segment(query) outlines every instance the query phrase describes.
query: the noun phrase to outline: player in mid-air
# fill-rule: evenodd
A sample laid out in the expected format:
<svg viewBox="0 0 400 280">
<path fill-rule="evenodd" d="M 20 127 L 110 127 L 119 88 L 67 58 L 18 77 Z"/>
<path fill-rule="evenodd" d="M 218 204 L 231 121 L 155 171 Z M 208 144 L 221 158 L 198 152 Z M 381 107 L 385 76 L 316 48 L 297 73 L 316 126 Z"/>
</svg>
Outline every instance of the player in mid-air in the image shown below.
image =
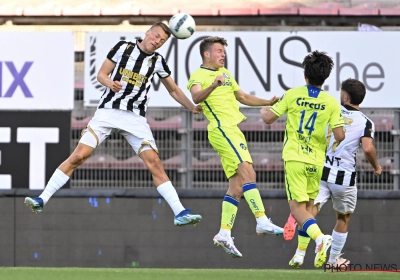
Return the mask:
<svg viewBox="0 0 400 280">
<path fill-rule="evenodd" d="M 164 58 L 156 51 L 169 39 L 171 32 L 167 25 L 161 22 L 157 22 L 146 31 L 144 39 L 134 42 L 120 41 L 109 52 L 98 73 L 97 78 L 100 83 L 106 87 L 94 116 L 88 124 L 87 128 L 82 132 L 82 136 L 75 150 L 56 170 L 50 179 L 41 195 L 35 198 L 26 197 L 25 202 L 33 212 L 38 213 L 42 211 L 44 206 L 55 192 L 67 182 L 75 169 L 82 164 L 103 141 L 112 133 L 119 133 L 123 135 L 148 168 L 152 175 L 153 181 L 158 191 L 170 206 L 175 215 L 174 224 L 178 226 L 190 224 L 195 224 L 200 221 L 202 217 L 191 213 L 190 209 L 185 209 L 181 203 L 177 193 L 166 173 L 158 154 L 158 150 L 153 136 L 145 116 L 150 96 L 149 91 L 154 75 L 158 75 L 169 93 L 176 101 L 195 114 L 201 113 L 202 109 L 200 105 L 193 104 L 171 78 L 169 68 Z"/>
<path fill-rule="evenodd" d="M 316 216 L 323 205 L 331 197 L 336 216 L 337 221 L 332 233 L 333 240 L 327 265 L 331 266 L 330 269 L 345 270 L 350 263 L 348 259 L 341 258 L 341 253 L 347 239 L 350 216 L 355 210 L 357 200 L 356 171 L 356 156 L 360 143 L 366 158 L 373 168 L 375 175 L 380 175 L 382 171 L 381 167 L 378 163 L 376 156 L 376 151 L 373 143 L 375 124 L 366 116 L 361 112 L 359 106 L 364 99 L 366 92 L 364 84 L 358 80 L 352 79 L 348 79 L 342 82 L 340 96 L 342 113 L 344 120 L 345 139 L 339 144 L 331 137 L 333 132 L 329 129 L 327 135 L 327 146 L 326 159 L 320 184 L 320 191 L 314 202 L 315 206 L 313 215 Z M 293 258 L 293 263 L 298 269 L 303 263 L 307 246 L 310 238 L 306 236 L 302 236 L 298 241 L 302 240 L 303 245 L 299 245 Z"/>
<path fill-rule="evenodd" d="M 243 193 L 257 221 L 256 231 L 259 235 L 272 234 L 277 235 L 282 234 L 283 229 L 275 225 L 267 218 L 261 197 L 256 185 L 256 174 L 252 165 L 252 159 L 248 149 L 246 139 L 237 125 L 247 118 L 239 111 L 239 102 L 249 106 L 258 106 L 273 105 L 278 100 L 277 96 L 267 100 L 250 95 L 242 91 L 232 75 L 224 66 L 226 56 L 225 52 L 226 40 L 220 37 L 209 37 L 202 40 L 200 44 L 200 52 L 203 62 L 200 68 L 192 74 L 188 83 L 188 88 L 192 95 L 193 101 L 202 105 L 205 117 L 209 120 L 208 128 L 208 138 L 211 145 L 219 154 L 225 174 L 229 181 L 229 188 L 223 200 L 222 207 L 222 214 L 220 231 L 213 239 L 215 244 L 222 247 L 226 252 L 234 257 L 243 257 L 234 244 L 231 232 L 236 216 L 240 199 Z"/>
<path fill-rule="evenodd" d="M 306 85 L 288 90 L 273 107 L 263 107 L 260 112 L 262 118 L 267 124 L 271 124 L 287 112 L 287 117 L 282 155 L 284 162 L 285 182 L 290 211 L 300 228 L 299 235 L 309 235 L 316 243 L 316 256 L 314 262 L 314 267 L 320 267 L 326 261 L 326 253 L 331 244 L 333 238 L 329 235 L 324 235 L 317 224 L 312 212 L 314 201 L 318 194 L 325 158 L 326 145 L 325 136 L 326 126 L 330 124 L 335 140 L 339 142 L 345 138 L 343 127 L 344 123 L 339 104 L 335 98 L 322 90 L 322 86 L 330 74 L 333 67 L 333 60 L 324 52 L 314 51 L 305 57 L 302 64 Z"/>
</svg>

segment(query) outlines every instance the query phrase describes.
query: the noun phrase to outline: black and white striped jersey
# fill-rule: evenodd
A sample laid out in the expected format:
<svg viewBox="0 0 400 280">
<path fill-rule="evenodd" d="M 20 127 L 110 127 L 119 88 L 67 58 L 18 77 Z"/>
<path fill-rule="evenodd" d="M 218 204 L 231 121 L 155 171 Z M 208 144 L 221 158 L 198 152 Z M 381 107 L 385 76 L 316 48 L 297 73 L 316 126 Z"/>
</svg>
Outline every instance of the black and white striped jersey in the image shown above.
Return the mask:
<svg viewBox="0 0 400 280">
<path fill-rule="evenodd" d="M 328 129 L 327 136 L 327 145 L 326 160 L 323 171 L 322 180 L 330 183 L 334 183 L 339 185 L 352 186 L 356 186 L 356 155 L 360 145 L 361 137 L 369 137 L 374 138 L 374 131 L 375 127 L 373 122 L 360 111 L 350 106 L 345 105 L 341 106 L 342 114 L 345 124 L 343 128 L 345 129 L 345 138 L 338 146 L 338 142 L 334 138 L 332 130 Z"/>
<path fill-rule="evenodd" d="M 116 63 L 116 65 L 109 77 L 114 81 L 120 81 L 122 84 L 122 89 L 118 92 L 113 92 L 110 88 L 106 88 L 99 102 L 98 108 L 110 108 L 131 111 L 144 117 L 146 112 L 148 103 L 150 99 L 149 91 L 155 73 L 161 78 L 167 78 L 171 73 L 167 65 L 165 60 L 159 53 L 147 54 L 140 49 L 136 43 L 142 42 L 139 40 L 135 43 L 123 41 L 118 42 L 108 53 L 107 58 Z"/>
</svg>

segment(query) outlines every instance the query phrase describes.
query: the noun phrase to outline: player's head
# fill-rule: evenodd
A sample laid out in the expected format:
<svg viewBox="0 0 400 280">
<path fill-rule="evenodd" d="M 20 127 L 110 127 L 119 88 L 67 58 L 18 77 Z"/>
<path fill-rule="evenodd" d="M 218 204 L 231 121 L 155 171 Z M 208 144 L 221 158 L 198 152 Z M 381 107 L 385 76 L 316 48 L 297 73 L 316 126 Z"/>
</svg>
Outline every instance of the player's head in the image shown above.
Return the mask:
<svg viewBox="0 0 400 280">
<path fill-rule="evenodd" d="M 332 58 L 328 56 L 326 52 L 320 52 L 316 50 L 306 56 L 303 61 L 302 66 L 304 70 L 304 75 L 309 85 L 322 86 L 325 81 L 329 76 L 334 65 Z"/>
<path fill-rule="evenodd" d="M 168 40 L 171 35 L 171 32 L 168 26 L 162 22 L 157 22 L 152 25 L 150 29 L 146 31 L 145 35 L 146 35 L 142 42 L 142 46 L 146 49 L 142 50 L 149 53 L 152 53 L 159 48 Z"/>
<path fill-rule="evenodd" d="M 223 67 L 225 62 L 225 46 L 228 46 L 227 40 L 221 37 L 213 36 L 215 37 L 209 37 L 202 40 L 200 44 L 200 52 L 203 62 L 203 64 L 209 67 L 217 69 Z"/>
<path fill-rule="evenodd" d="M 357 105 L 361 104 L 363 101 L 366 93 L 366 89 L 364 84 L 358 80 L 349 78 L 349 79 L 344 80 L 341 84 L 341 91 L 340 96 L 341 104 L 344 105 L 346 104 Z"/>
</svg>

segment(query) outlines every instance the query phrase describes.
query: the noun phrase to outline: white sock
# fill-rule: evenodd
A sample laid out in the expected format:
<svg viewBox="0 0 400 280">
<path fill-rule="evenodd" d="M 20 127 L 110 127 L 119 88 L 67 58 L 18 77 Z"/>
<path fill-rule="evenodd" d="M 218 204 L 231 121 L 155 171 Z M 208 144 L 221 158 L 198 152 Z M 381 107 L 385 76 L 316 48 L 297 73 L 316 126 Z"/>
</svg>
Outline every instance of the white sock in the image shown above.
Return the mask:
<svg viewBox="0 0 400 280">
<path fill-rule="evenodd" d="M 300 255 L 305 256 L 306 253 L 307 252 L 299 249 L 296 249 L 296 255 Z"/>
<path fill-rule="evenodd" d="M 66 184 L 70 177 L 68 176 L 60 170 L 58 169 L 57 168 L 48 182 L 44 190 L 40 196 L 38 197 L 42 198 L 44 204 L 46 204 L 53 194 L 58 190 L 64 185 Z"/>
<path fill-rule="evenodd" d="M 256 217 L 256 221 L 259 226 L 264 226 L 270 222 L 267 216 L 265 215 L 262 216 L 257 218 Z"/>
<path fill-rule="evenodd" d="M 174 213 L 175 216 L 185 209 L 181 203 L 177 193 L 175 189 L 170 181 L 167 181 L 157 187 L 157 190 L 167 202 L 171 208 Z"/>
<path fill-rule="evenodd" d="M 330 253 L 329 261 L 330 263 L 334 263 L 336 262 L 336 258 L 340 255 L 345 243 L 347 238 L 348 232 L 344 233 L 340 233 L 333 230 L 332 235 L 333 241 L 331 246 Z"/>
<path fill-rule="evenodd" d="M 231 237 L 231 230 L 225 229 L 220 229 L 219 234 L 225 237 Z"/>
</svg>

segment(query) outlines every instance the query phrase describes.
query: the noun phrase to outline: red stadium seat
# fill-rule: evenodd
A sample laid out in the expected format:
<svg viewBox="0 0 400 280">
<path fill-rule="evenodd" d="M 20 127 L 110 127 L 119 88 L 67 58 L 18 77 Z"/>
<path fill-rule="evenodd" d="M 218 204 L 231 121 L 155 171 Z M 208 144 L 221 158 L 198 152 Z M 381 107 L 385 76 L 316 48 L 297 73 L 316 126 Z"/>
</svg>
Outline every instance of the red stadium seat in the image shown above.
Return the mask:
<svg viewBox="0 0 400 280">
<path fill-rule="evenodd" d="M 180 115 L 175 115 L 164 120 L 155 122 L 155 128 L 162 129 L 177 129 L 182 127 L 181 123 L 182 121 L 182 119 Z"/>
<path fill-rule="evenodd" d="M 113 163 L 117 161 L 117 160 L 114 156 L 107 154 L 97 154 L 91 156 L 82 164 L 80 168 L 87 169 L 106 169 L 110 167 Z"/>
<path fill-rule="evenodd" d="M 389 171 L 394 169 L 394 158 L 392 157 L 382 157 L 384 158 L 379 158 L 378 161 L 379 165 L 381 165 L 382 169 L 382 171 Z"/>
<path fill-rule="evenodd" d="M 202 161 L 196 160 L 192 162 L 193 168 L 196 170 L 210 170 L 217 171 L 222 170 L 222 166 L 220 157 L 219 156 L 215 156 L 205 161 Z"/>
<path fill-rule="evenodd" d="M 109 168 L 120 169 L 148 169 L 142 159 L 138 156 L 133 156 L 125 160 L 116 160 L 109 164 Z"/>
<path fill-rule="evenodd" d="M 196 130 L 206 130 L 209 123 L 208 120 L 196 121 L 198 120 L 193 120 L 192 125 L 193 129 Z"/>
<path fill-rule="evenodd" d="M 299 10 L 299 14 L 302 15 L 320 16 L 325 15 L 330 16 L 328 15 L 337 16 L 339 13 L 339 8 L 343 8 L 347 7 L 343 4 L 339 2 L 325 2 L 327 3 L 322 3 L 312 7 L 300 7 Z"/>
<path fill-rule="evenodd" d="M 384 7 L 382 3 L 378 2 L 366 2 L 368 3 L 363 3 L 354 7 L 350 8 L 340 8 L 339 10 L 339 14 L 341 15 L 354 16 L 375 16 L 379 15 L 379 9 Z"/>
<path fill-rule="evenodd" d="M 305 5 L 301 3 L 295 2 L 286 2 L 288 3 L 283 3 L 275 7 L 260 7 L 259 12 L 260 15 L 298 15 L 300 6 L 301 7 L 305 7 Z"/>
<path fill-rule="evenodd" d="M 379 11 L 380 15 L 385 16 L 400 16 L 400 6 L 395 6 L 397 7 L 387 8 L 383 7 L 379 9 Z"/>
<path fill-rule="evenodd" d="M 252 155 L 253 161 L 253 166 L 255 170 L 273 170 L 280 171 L 284 169 L 284 166 L 281 153 L 256 153 Z"/>
<path fill-rule="evenodd" d="M 75 119 L 77 118 L 72 118 L 71 121 L 71 128 L 74 129 L 81 129 L 86 128 L 88 123 L 92 118 L 94 116 L 89 116 L 79 120 Z"/>
<path fill-rule="evenodd" d="M 254 16 L 258 15 L 259 11 L 259 9 L 255 7 L 243 7 L 231 8 L 227 7 L 229 8 L 220 8 L 219 10 L 219 14 L 222 16 Z"/>
<path fill-rule="evenodd" d="M 246 120 L 238 125 L 241 130 L 246 131 L 264 131 L 266 128 L 266 126 L 264 122 L 261 118 L 262 117 L 248 117 Z"/>
<path fill-rule="evenodd" d="M 371 114 L 373 115 L 369 115 L 370 119 L 374 122 L 375 126 L 375 131 L 389 131 L 393 129 L 394 123 L 394 116 L 386 115 L 377 115 Z"/>
</svg>

